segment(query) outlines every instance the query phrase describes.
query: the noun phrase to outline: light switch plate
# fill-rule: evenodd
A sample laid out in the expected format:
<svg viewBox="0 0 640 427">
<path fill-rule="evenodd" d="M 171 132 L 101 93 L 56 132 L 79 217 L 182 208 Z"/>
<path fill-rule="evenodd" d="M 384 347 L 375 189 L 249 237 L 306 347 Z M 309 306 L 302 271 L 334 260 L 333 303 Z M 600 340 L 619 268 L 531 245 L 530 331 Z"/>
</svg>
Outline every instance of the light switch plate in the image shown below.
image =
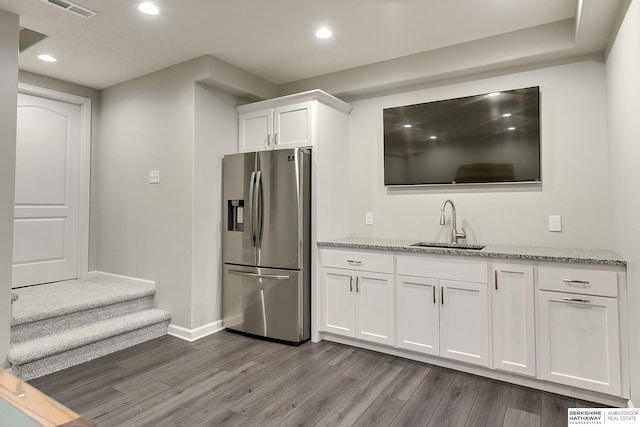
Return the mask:
<svg viewBox="0 0 640 427">
<path fill-rule="evenodd" d="M 155 170 L 153 171 L 149 171 L 149 183 L 151 184 L 155 184 L 160 183 L 160 172 L 159 170 Z"/>
<path fill-rule="evenodd" d="M 365 215 L 365 224 L 368 225 L 373 225 L 374 222 L 373 217 L 373 212 L 366 212 Z"/>
<path fill-rule="evenodd" d="M 561 232 L 562 230 L 561 216 L 557 215 L 550 215 L 549 218 L 549 231 L 552 232 Z"/>
</svg>

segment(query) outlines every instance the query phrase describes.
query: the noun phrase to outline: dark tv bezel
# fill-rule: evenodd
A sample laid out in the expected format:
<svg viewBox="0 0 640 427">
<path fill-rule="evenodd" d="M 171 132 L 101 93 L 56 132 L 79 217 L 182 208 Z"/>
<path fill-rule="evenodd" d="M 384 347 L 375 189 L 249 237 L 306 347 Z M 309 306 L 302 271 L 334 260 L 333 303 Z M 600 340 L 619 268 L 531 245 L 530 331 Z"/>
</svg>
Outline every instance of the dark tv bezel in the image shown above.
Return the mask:
<svg viewBox="0 0 640 427">
<path fill-rule="evenodd" d="M 465 187 L 469 186 L 473 187 L 490 186 L 535 186 L 542 184 L 542 139 L 541 94 L 540 85 L 495 91 L 459 97 L 438 100 L 421 103 L 402 105 L 391 107 L 383 108 L 383 182 L 385 187 L 396 188 L 431 187 Z M 384 111 L 392 109 L 424 105 L 427 104 L 435 104 L 443 102 L 485 97 L 496 92 L 510 92 L 520 90 L 533 89 L 536 88 L 538 97 L 537 108 L 539 162 L 538 164 L 539 178 L 532 180 L 497 181 L 465 182 L 423 183 L 413 183 L 391 184 L 386 184 L 386 137 L 384 127 Z"/>
</svg>

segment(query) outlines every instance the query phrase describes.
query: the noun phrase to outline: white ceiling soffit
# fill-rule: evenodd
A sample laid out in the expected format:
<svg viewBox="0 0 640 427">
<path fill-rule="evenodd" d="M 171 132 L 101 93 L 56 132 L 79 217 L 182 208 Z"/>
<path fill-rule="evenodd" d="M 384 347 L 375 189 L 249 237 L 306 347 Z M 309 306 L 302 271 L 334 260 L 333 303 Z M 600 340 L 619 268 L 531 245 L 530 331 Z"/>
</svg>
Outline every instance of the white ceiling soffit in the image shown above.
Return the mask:
<svg viewBox="0 0 640 427">
<path fill-rule="evenodd" d="M 606 44 L 598 27 L 610 32 L 606 17 L 615 15 L 622 0 L 583 0 L 579 37 L 575 39 L 575 22 L 578 0 L 538 0 L 529 2 L 496 0 L 269 0 L 192 0 L 188 1 L 156 0 L 161 13 L 153 17 L 140 14 L 132 0 L 82 0 L 82 7 L 100 13 L 90 21 L 43 4 L 43 0 L 0 0 L 0 9 L 20 15 L 22 26 L 49 36 L 20 54 L 20 69 L 100 89 L 203 55 L 210 55 L 285 89 L 309 82 L 326 80 L 328 86 L 322 88 L 332 93 L 351 92 L 349 88 L 333 91 L 333 85 L 363 87 L 363 81 L 386 84 L 415 80 L 417 74 L 457 72 L 475 67 L 469 59 L 504 65 L 514 60 L 514 49 L 520 57 L 540 55 L 542 50 L 567 56 L 595 52 Z M 321 24 L 331 27 L 334 35 L 331 39 L 319 40 L 312 35 Z M 55 64 L 43 64 L 34 57 L 45 51 L 59 58 Z M 519 50 L 515 41 L 525 47 Z"/>
</svg>

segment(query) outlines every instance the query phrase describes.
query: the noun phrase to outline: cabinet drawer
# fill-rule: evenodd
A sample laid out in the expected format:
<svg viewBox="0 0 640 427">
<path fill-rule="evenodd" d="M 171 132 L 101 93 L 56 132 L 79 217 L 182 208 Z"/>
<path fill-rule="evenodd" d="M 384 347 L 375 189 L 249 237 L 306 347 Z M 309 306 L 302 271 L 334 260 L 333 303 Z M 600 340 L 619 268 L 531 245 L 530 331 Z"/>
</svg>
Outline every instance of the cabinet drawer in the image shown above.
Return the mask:
<svg viewBox="0 0 640 427">
<path fill-rule="evenodd" d="M 488 283 L 488 265 L 486 262 L 470 261 L 468 259 L 454 260 L 445 260 L 435 259 L 423 256 L 397 256 L 397 273 L 401 275 L 436 278 L 441 279 L 469 282 L 484 283 Z"/>
<path fill-rule="evenodd" d="M 571 293 L 577 293 L 589 295 L 597 295 L 611 297 L 617 297 L 617 273 L 613 271 L 607 271 L 558 267 L 538 267 L 538 286 L 540 290 L 546 290 Z"/>
<path fill-rule="evenodd" d="M 389 254 L 368 252 L 362 252 L 335 250 L 322 250 L 321 255 L 321 260 L 322 266 L 327 267 L 376 272 L 387 273 L 394 273 L 393 255 Z"/>
</svg>

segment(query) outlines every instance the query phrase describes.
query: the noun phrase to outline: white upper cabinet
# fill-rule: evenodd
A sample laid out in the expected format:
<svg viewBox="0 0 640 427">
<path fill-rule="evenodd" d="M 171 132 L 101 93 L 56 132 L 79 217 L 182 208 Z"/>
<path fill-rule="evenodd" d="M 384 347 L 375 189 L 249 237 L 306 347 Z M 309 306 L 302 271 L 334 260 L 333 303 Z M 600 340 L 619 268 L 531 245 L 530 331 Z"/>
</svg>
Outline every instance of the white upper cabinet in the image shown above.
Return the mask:
<svg viewBox="0 0 640 427">
<path fill-rule="evenodd" d="M 275 108 L 244 113 L 239 115 L 239 127 L 240 151 L 244 152 L 313 146 L 312 136 L 314 128 L 314 119 L 315 101 L 310 101 Z"/>
<path fill-rule="evenodd" d="M 275 108 L 273 111 L 274 124 L 273 131 L 273 148 L 280 149 L 311 146 L 313 145 L 312 133 L 314 129 L 313 114 L 315 107 L 315 103 L 313 102 L 306 102 Z"/>
<path fill-rule="evenodd" d="M 237 107 L 239 118 L 239 152 L 245 152 L 302 147 L 311 147 L 318 144 L 318 128 L 324 126 L 330 130 L 334 126 L 333 119 L 324 119 L 332 115 L 324 111 L 325 106 L 330 110 L 348 114 L 351 107 L 347 104 L 319 90 L 302 93 L 241 106 Z"/>
<path fill-rule="evenodd" d="M 240 152 L 259 151 L 269 149 L 272 143 L 271 139 L 273 134 L 273 117 L 272 110 L 261 110 L 263 111 L 250 112 L 239 115 L 239 124 Z"/>
</svg>

